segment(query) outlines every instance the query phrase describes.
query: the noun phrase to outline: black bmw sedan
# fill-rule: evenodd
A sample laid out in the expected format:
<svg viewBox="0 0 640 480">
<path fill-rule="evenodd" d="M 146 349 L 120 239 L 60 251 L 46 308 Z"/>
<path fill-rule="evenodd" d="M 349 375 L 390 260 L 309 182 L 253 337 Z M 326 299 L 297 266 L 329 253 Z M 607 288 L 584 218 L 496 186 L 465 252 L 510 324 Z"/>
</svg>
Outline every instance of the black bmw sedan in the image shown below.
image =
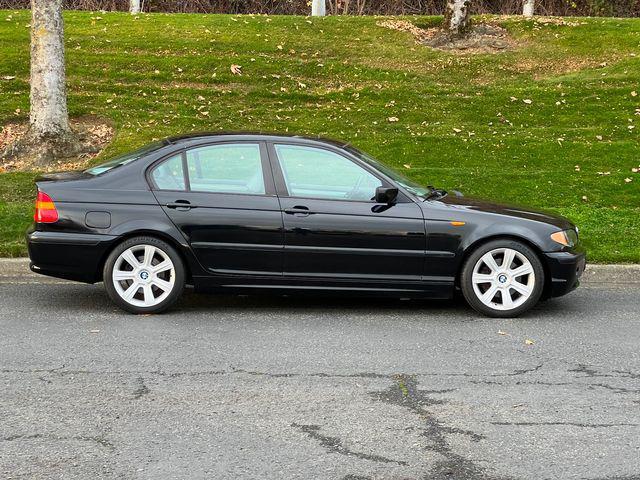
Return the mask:
<svg viewBox="0 0 640 480">
<path fill-rule="evenodd" d="M 109 296 L 118 306 L 134 314 L 166 311 L 180 296 L 186 284 L 225 292 L 338 293 L 415 298 L 451 298 L 459 288 L 472 308 L 489 316 L 514 317 L 530 309 L 542 298 L 563 295 L 576 288 L 585 266 L 585 254 L 579 243 L 577 228 L 566 219 L 539 212 L 483 202 L 431 187 L 418 185 L 347 144 L 316 138 L 247 134 L 199 134 L 165 139 L 85 171 L 45 175 L 37 180 L 36 219 L 26 234 L 33 272 L 89 283 L 103 281 Z"/>
</svg>

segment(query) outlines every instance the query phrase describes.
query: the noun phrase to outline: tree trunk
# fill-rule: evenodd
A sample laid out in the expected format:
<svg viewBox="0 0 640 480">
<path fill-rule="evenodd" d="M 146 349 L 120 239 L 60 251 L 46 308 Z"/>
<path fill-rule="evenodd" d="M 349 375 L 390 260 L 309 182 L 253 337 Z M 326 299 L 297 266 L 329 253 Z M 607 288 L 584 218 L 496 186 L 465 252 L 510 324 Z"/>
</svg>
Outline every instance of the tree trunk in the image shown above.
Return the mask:
<svg viewBox="0 0 640 480">
<path fill-rule="evenodd" d="M 312 16 L 325 16 L 326 14 L 326 9 L 325 0 L 313 0 L 312 5 Z"/>
<path fill-rule="evenodd" d="M 534 16 L 535 4 L 535 0 L 523 0 L 523 13 L 524 17 L 531 18 Z"/>
<path fill-rule="evenodd" d="M 64 41 L 62 9 L 62 0 L 32 0 L 31 43 L 30 116 L 30 131 L 32 138 L 37 140 L 47 138 L 52 139 L 68 137 L 71 133 L 68 116 L 65 80 Z"/>
<path fill-rule="evenodd" d="M 471 0 L 447 0 L 444 22 L 444 29 L 453 35 L 458 36 L 465 34 L 469 26 L 470 8 Z"/>
<path fill-rule="evenodd" d="M 141 10 L 140 7 L 140 0 L 130 0 L 130 13 L 133 14 L 139 14 Z"/>
</svg>

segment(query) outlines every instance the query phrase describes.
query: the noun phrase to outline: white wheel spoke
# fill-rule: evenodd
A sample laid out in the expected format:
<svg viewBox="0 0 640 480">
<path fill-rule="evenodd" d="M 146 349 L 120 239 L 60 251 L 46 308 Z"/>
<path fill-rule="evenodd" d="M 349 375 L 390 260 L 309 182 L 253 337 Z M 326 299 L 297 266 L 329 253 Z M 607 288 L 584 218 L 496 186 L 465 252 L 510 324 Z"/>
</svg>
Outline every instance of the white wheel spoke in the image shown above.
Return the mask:
<svg viewBox="0 0 640 480">
<path fill-rule="evenodd" d="M 497 286 L 492 284 L 486 292 L 482 295 L 481 300 L 486 304 L 490 304 L 492 301 L 497 292 L 498 288 Z"/>
<path fill-rule="evenodd" d="M 144 301 L 145 305 L 149 305 L 150 306 L 154 304 L 155 298 L 150 284 L 147 284 L 143 286 Z"/>
<path fill-rule="evenodd" d="M 492 252 L 488 252 L 482 257 L 482 261 L 490 268 L 493 273 L 497 272 L 499 268 L 493 256 Z"/>
<path fill-rule="evenodd" d="M 523 296 L 528 297 L 532 294 L 532 289 L 525 285 L 516 281 L 511 282 L 511 287 Z"/>
<path fill-rule="evenodd" d="M 510 265 L 512 264 L 515 257 L 516 252 L 514 250 L 510 249 L 506 249 L 504 255 L 502 266 L 503 269 L 510 269 Z"/>
<path fill-rule="evenodd" d="M 478 273 L 474 273 L 472 277 L 472 281 L 477 284 L 492 283 L 496 280 L 495 279 L 494 275 L 484 274 Z"/>
<path fill-rule="evenodd" d="M 113 272 L 113 279 L 116 281 L 121 281 L 130 280 L 135 281 L 135 275 L 134 271 L 127 271 L 117 270 Z"/>
<path fill-rule="evenodd" d="M 134 281 L 122 295 L 122 298 L 127 301 L 131 301 L 140 288 L 140 284 Z"/>
<path fill-rule="evenodd" d="M 502 304 L 504 308 L 508 310 L 514 308 L 514 304 L 509 288 L 506 288 L 501 291 L 502 300 Z"/>
<path fill-rule="evenodd" d="M 170 282 L 163 280 L 159 278 L 155 278 L 152 282 L 152 284 L 156 286 L 162 290 L 166 292 L 170 292 L 174 285 Z"/>
<path fill-rule="evenodd" d="M 169 260 L 167 259 L 150 268 L 152 269 L 151 270 L 157 274 L 170 269 L 173 268 L 173 263 Z"/>
<path fill-rule="evenodd" d="M 124 260 L 131 265 L 134 269 L 139 267 L 140 263 L 135 256 L 131 250 L 130 248 L 129 250 L 127 250 L 121 255 Z"/>
<path fill-rule="evenodd" d="M 142 262 L 144 266 L 149 267 L 151 266 L 152 262 L 156 249 L 155 247 L 148 245 L 146 245 L 144 251 L 144 257 L 143 262 Z"/>
<path fill-rule="evenodd" d="M 533 273 L 533 269 L 531 265 L 528 263 L 526 263 L 510 271 L 509 272 L 512 277 L 515 278 L 525 275 Z"/>
</svg>

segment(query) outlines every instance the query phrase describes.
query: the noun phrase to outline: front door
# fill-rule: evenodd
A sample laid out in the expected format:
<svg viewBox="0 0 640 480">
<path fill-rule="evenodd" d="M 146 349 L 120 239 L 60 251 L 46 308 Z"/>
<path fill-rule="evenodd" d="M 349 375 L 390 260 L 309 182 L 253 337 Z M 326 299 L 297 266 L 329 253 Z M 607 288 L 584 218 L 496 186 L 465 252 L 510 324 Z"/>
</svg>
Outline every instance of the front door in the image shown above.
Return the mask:
<svg viewBox="0 0 640 480">
<path fill-rule="evenodd" d="M 303 277 L 321 279 L 388 282 L 420 280 L 423 275 L 426 243 L 425 228 L 422 211 L 416 203 L 402 194 L 393 205 L 379 204 L 374 201 L 376 187 L 389 185 L 372 170 L 337 151 L 329 148 L 282 143 L 269 145 L 282 209 L 285 235 L 284 275 L 290 277 Z"/>
<path fill-rule="evenodd" d="M 259 142 L 219 143 L 192 148 L 163 161 L 152 169 L 150 175 L 156 197 L 166 213 L 182 232 L 202 265 L 211 273 L 220 274 L 282 275 L 283 224 L 279 203 L 275 190 L 264 144 Z"/>
</svg>

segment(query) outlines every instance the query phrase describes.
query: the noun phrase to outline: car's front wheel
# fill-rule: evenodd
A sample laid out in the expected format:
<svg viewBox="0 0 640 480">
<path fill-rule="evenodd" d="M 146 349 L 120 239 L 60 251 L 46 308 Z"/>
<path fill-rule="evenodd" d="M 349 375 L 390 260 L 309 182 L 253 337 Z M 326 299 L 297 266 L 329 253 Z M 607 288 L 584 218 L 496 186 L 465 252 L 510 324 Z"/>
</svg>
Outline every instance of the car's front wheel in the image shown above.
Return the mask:
<svg viewBox="0 0 640 480">
<path fill-rule="evenodd" d="M 129 312 L 138 314 L 162 312 L 172 306 L 180 296 L 184 288 L 185 278 L 185 269 L 182 261 L 175 249 L 165 242 L 153 237 L 136 237 L 125 241 L 116 247 L 110 254 L 105 263 L 103 274 L 103 279 L 107 293 L 114 302 L 121 308 Z"/>
<path fill-rule="evenodd" d="M 515 317 L 525 312 L 534 306 L 539 300 L 542 294 L 544 286 L 544 270 L 538 255 L 528 246 L 519 241 L 504 239 L 489 242 L 481 246 L 472 253 L 464 264 L 461 277 L 461 287 L 465 298 L 472 308 L 483 314 L 494 317 Z"/>
</svg>

